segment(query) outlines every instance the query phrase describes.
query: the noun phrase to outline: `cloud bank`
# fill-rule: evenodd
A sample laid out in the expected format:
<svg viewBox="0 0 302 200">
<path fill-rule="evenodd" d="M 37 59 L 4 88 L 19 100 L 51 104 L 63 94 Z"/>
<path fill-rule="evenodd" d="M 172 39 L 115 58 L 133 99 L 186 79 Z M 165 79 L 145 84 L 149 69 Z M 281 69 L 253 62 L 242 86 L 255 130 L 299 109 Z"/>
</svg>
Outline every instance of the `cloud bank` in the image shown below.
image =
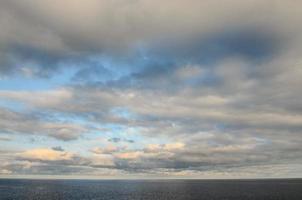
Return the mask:
<svg viewBox="0 0 302 200">
<path fill-rule="evenodd" d="M 117 177 L 189 177 L 212 178 L 289 177 L 301 177 L 302 153 L 302 96 L 300 90 L 302 83 L 302 51 L 301 4 L 297 1 L 240 1 L 236 0 L 226 1 L 149 1 L 145 0 L 101 1 L 93 0 L 39 1 L 33 0 L 15 1 L 3 0 L 0 4 L 0 67 L 0 172 L 1 176 L 38 175 Z"/>
</svg>

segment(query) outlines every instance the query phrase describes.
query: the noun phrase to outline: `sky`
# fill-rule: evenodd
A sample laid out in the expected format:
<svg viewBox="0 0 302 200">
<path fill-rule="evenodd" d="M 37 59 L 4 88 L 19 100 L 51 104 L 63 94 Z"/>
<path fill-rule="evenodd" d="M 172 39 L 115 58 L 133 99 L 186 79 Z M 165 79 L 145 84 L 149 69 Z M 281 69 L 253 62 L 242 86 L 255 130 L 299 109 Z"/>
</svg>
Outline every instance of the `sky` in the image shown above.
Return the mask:
<svg viewBox="0 0 302 200">
<path fill-rule="evenodd" d="M 151 0 L 0 0 L 0 177 L 71 178 L 263 178 L 302 178 L 302 2 L 297 0 L 202 0 Z"/>
</svg>

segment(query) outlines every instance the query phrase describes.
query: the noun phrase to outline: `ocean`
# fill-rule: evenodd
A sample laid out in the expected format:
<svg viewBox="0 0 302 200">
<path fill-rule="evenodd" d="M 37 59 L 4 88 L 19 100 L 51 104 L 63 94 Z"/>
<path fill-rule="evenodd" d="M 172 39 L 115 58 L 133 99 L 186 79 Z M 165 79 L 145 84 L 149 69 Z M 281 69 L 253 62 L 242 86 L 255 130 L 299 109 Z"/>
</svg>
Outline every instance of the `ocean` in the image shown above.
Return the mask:
<svg viewBox="0 0 302 200">
<path fill-rule="evenodd" d="M 302 179 L 291 179 L 251 180 L 42 180 L 0 179 L 0 199 L 3 200 L 302 200 Z"/>
</svg>

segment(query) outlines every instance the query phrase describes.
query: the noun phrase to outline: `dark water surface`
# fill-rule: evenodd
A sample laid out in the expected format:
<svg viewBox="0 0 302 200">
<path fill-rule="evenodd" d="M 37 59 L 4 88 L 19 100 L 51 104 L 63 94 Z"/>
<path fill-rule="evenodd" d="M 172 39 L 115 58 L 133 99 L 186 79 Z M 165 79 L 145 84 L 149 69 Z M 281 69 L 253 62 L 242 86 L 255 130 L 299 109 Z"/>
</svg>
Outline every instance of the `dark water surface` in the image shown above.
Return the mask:
<svg viewBox="0 0 302 200">
<path fill-rule="evenodd" d="M 262 180 L 97 180 L 99 181 L 91 180 L 16 180 L 0 179 L 0 199 L 3 200 L 92 200 L 286 200 L 302 200 L 302 179 Z"/>
</svg>

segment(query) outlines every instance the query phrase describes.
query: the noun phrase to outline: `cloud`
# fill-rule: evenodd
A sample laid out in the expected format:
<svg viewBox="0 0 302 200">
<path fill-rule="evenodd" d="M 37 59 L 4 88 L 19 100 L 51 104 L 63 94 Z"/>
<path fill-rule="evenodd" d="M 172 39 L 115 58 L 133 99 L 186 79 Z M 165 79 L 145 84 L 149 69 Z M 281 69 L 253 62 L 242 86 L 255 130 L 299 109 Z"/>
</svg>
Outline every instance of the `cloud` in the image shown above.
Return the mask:
<svg viewBox="0 0 302 200">
<path fill-rule="evenodd" d="M 45 121 L 41 120 L 35 116 L 28 114 L 24 114 L 6 109 L 1 108 L 0 111 L 1 116 L 0 123 L 0 128 L 1 132 L 6 133 L 17 133 L 33 135 L 42 135 L 52 137 L 57 139 L 66 141 L 71 140 L 77 139 L 80 135 L 88 131 L 86 128 L 80 125 L 76 124 L 61 122 L 57 122 Z"/>
<path fill-rule="evenodd" d="M 23 174 L 27 175 L 36 174 L 51 174 L 55 173 L 61 175 L 66 175 L 75 174 L 88 173 L 92 174 L 96 172 L 105 174 L 107 174 L 101 171 L 106 171 L 106 169 L 111 169 L 114 165 L 111 158 L 107 156 L 97 155 L 86 157 L 82 156 L 78 154 L 65 151 L 61 151 L 55 150 L 48 148 L 41 148 L 37 149 L 30 149 L 25 151 L 19 152 L 7 152 L 10 156 L 10 160 L 7 159 L 6 162 L 0 164 L 1 168 L 3 169 L 0 173 L 1 175 L 8 174 Z M 113 173 L 114 169 L 113 168 L 112 172 L 108 171 L 107 173 Z M 0 159 L 3 155 L 3 153 L 0 153 Z"/>
<path fill-rule="evenodd" d="M 127 60 L 133 56 L 137 57 L 141 46 L 147 49 L 148 57 L 163 55 L 173 60 L 180 60 L 190 62 L 198 62 L 207 63 L 228 56 L 241 56 L 255 61 L 270 57 L 275 54 L 276 49 L 281 49 L 286 44 L 279 44 L 282 37 L 294 39 L 300 38 L 298 33 L 301 14 L 298 10 L 288 8 L 298 7 L 297 2 L 253 1 L 207 1 L 197 2 L 192 0 L 185 3 L 181 1 L 166 2 L 154 1 L 150 2 L 145 0 L 135 1 L 101 1 L 91 0 L 83 2 L 77 1 L 46 1 L 40 2 L 35 0 L 17 1 L 6 1 L 1 1 L 1 26 L 4 30 L 0 37 L 1 73 L 5 75 L 13 73 L 23 74 L 21 68 L 25 66 L 32 68 L 36 76 L 46 77 L 51 75 L 63 65 L 70 62 L 73 67 L 79 61 L 83 62 L 93 56 L 108 56 L 118 60 L 121 58 Z M 80 74 L 88 74 L 85 69 L 80 69 Z M 94 71 L 101 71 L 101 67 Z"/>
<path fill-rule="evenodd" d="M 301 46 L 302 37 L 300 3 L 286 1 L 185 1 L 116 1 L 78 0 L 54 1 L 46 0 L 42 2 L 34 0 L 14 1 L 3 0 L 0 4 L 0 25 L 3 30 L 0 34 L 0 77 L 4 84 L 0 93 L 0 132 L 5 135 L 17 134 L 23 137 L 44 136 L 57 139 L 57 145 L 48 142 L 42 143 L 47 147 L 16 152 L 0 152 L 1 174 L 102 174 L 106 173 L 123 175 L 133 173 L 142 174 L 186 176 L 236 176 L 236 169 L 241 176 L 278 176 L 277 171 L 281 169 L 283 176 L 301 175 L 301 171 L 293 169 L 301 164 L 302 95 Z M 21 77 L 34 82 L 38 80 L 50 81 L 50 87 L 40 89 L 32 88 L 19 90 L 12 82 Z M 10 145 L 19 139 L 15 138 L 9 141 L 3 135 L 0 142 Z M 83 154 L 68 152 L 69 148 L 83 150 Z M 60 84 L 62 77 L 67 80 Z"/>
<path fill-rule="evenodd" d="M 82 156 L 78 154 L 65 151 L 44 148 L 36 149 L 32 149 L 17 153 L 11 152 L 5 152 L 10 155 L 11 161 L 3 165 L 3 168 L 11 173 L 40 174 L 50 174 L 54 173 L 59 174 L 86 174 L 101 173 L 100 169 L 109 169 L 121 171 L 128 173 L 142 173 L 146 175 L 157 175 L 178 176 L 185 175 L 189 177 L 200 176 L 225 177 L 220 173 L 227 173 L 229 177 L 232 177 L 236 171 L 244 177 L 257 176 L 261 173 L 266 176 L 274 176 L 269 170 L 281 166 L 284 161 L 295 161 L 298 166 L 301 155 L 301 149 L 299 144 L 277 142 L 273 145 L 267 145 L 266 141 L 260 140 L 254 137 L 247 138 L 241 137 L 239 138 L 231 134 L 219 133 L 199 133 L 185 138 L 184 143 L 180 142 L 161 144 L 150 144 L 142 148 L 135 149 L 115 147 L 97 148 L 93 149 L 94 156 Z M 257 169 L 265 168 L 265 172 Z M 254 168 L 253 172 L 248 170 Z M 287 164 L 286 168 L 291 167 Z M 293 171 L 288 172 L 284 171 L 285 174 Z M 4 156 L 1 153 L 0 157 Z"/>
<path fill-rule="evenodd" d="M 11 141 L 12 139 L 13 138 L 7 137 L 0 137 L 0 141 Z"/>
<path fill-rule="evenodd" d="M 136 141 L 132 140 L 126 139 L 114 137 L 115 138 L 111 138 L 107 140 L 110 142 L 117 143 L 122 142 L 129 143 L 133 143 Z"/>
<path fill-rule="evenodd" d="M 1 98 L 11 100 L 15 100 L 20 101 L 31 104 L 34 104 L 34 106 L 49 107 L 55 106 L 60 103 L 68 101 L 68 99 L 72 98 L 72 92 L 67 89 L 56 89 L 58 90 L 46 91 L 17 91 L 19 92 L 14 91 L 4 90 L 0 91 L 0 94 Z"/>
<path fill-rule="evenodd" d="M 112 154 L 112 153 L 121 151 L 121 148 L 116 146 L 110 145 L 107 146 L 103 148 L 97 147 L 93 149 L 92 150 L 93 153 L 98 154 Z"/>
<path fill-rule="evenodd" d="M 60 146 L 55 146 L 57 147 L 52 147 L 52 150 L 57 151 L 62 151 L 63 153 L 64 149 Z"/>
<path fill-rule="evenodd" d="M 71 160 L 74 156 L 73 154 L 66 152 L 61 152 L 56 150 L 48 149 L 33 149 L 21 153 L 18 155 L 21 159 L 32 160 L 51 161 L 58 161 Z"/>
</svg>

